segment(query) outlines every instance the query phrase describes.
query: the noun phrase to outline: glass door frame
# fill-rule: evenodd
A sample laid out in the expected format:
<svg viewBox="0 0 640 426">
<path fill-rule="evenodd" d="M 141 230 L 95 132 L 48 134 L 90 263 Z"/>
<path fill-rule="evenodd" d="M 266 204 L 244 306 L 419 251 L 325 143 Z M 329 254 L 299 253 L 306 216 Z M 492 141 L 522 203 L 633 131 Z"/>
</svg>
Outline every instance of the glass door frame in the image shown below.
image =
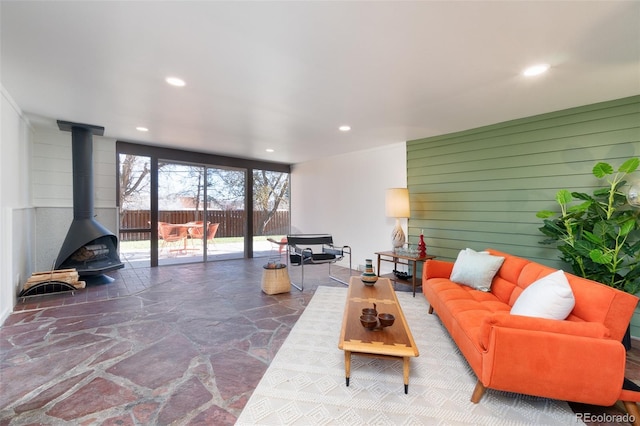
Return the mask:
<svg viewBox="0 0 640 426">
<path fill-rule="evenodd" d="M 277 171 L 291 174 L 291 165 L 288 164 L 238 158 L 146 145 L 123 141 L 116 141 L 116 176 L 119 175 L 120 164 L 119 159 L 120 154 L 130 154 L 150 157 L 150 227 L 141 231 L 150 233 L 151 238 L 150 245 L 150 267 L 158 267 L 158 222 L 159 218 L 158 187 L 158 165 L 160 160 L 199 165 L 206 167 L 225 167 L 245 170 L 245 210 L 247 214 L 245 215 L 244 258 L 253 258 L 253 237 L 254 233 L 253 218 L 253 169 Z M 120 208 L 120 200 L 116 199 L 116 203 Z M 116 179 L 116 185 L 119 185 L 119 179 Z"/>
<path fill-rule="evenodd" d="M 199 198 L 198 203 L 202 200 L 202 210 L 193 209 L 193 218 L 188 220 L 189 222 L 202 220 L 203 225 L 202 230 L 203 234 L 207 232 L 206 220 L 208 211 L 207 202 L 207 177 L 206 172 L 211 167 L 201 164 L 189 163 L 164 159 L 158 159 L 158 190 L 157 194 L 158 204 L 158 220 L 161 212 L 166 212 L 166 210 L 161 210 L 159 204 L 163 197 L 161 197 L 160 179 L 159 178 L 162 174 L 160 164 L 178 166 L 179 170 L 174 170 L 179 175 L 185 171 L 198 171 L 202 173 L 202 181 L 197 183 L 202 186 L 202 194 Z M 189 229 L 189 237 L 184 240 L 184 250 L 179 250 L 183 255 L 180 261 L 172 262 L 165 258 L 161 258 L 162 249 L 158 246 L 156 256 L 160 265 L 162 259 L 168 262 L 162 264 L 178 264 L 202 262 L 207 262 L 206 238 L 202 238 L 202 245 L 203 251 L 201 256 L 190 256 L 186 254 L 194 247 L 187 248 L 187 239 L 190 239 L 193 247 L 193 240 L 191 236 L 191 229 Z M 187 186 L 181 189 L 188 190 L 194 186 L 187 182 Z M 160 243 L 159 234 L 155 242 L 157 247 Z M 183 220 L 177 224 L 180 224 L 187 222 Z M 153 218 L 150 225 L 153 226 Z M 161 228 L 156 225 L 155 229 Z M 167 221 L 166 215 L 163 219 Z M 175 224 L 174 220 L 169 222 Z M 183 210 L 186 213 L 190 210 Z M 170 210 L 175 212 L 175 208 Z M 185 234 L 188 229 L 184 229 Z"/>
</svg>

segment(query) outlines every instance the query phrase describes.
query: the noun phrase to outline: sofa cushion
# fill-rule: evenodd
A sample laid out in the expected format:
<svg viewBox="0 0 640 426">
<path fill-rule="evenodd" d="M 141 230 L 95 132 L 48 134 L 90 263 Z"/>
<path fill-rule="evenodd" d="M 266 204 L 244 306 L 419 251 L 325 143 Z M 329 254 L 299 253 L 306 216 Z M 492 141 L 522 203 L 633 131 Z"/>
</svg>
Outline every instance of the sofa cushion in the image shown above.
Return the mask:
<svg viewBox="0 0 640 426">
<path fill-rule="evenodd" d="M 487 249 L 487 253 L 506 258 L 493 280 L 491 286 L 491 292 L 495 295 L 502 301 L 512 306 L 522 289 L 517 286 L 518 279 L 524 267 L 532 262 L 529 260 L 491 249 Z M 514 295 L 514 291 L 519 289 L 518 293 Z"/>
<path fill-rule="evenodd" d="M 423 286 L 427 289 L 425 294 L 447 328 L 461 350 L 470 362 L 470 358 L 478 357 L 481 351 L 479 332 L 484 318 L 498 312 L 509 314 L 510 306 L 500 301 L 490 292 L 484 292 L 476 290 L 468 286 L 458 284 L 444 278 L 433 278 L 428 281 L 428 285 Z M 478 363 L 472 363 L 472 370 L 479 371 L 480 366 L 478 358 Z"/>
<path fill-rule="evenodd" d="M 424 263 L 423 272 L 423 279 L 440 278 L 445 278 L 449 279 L 453 267 L 453 263 L 451 262 L 434 259 L 430 259 Z"/>
<path fill-rule="evenodd" d="M 511 310 L 511 315 L 518 315 L 559 320 L 565 320 L 575 306 L 575 300 L 572 289 L 563 271 L 558 270 L 534 282 L 523 291 L 515 302 Z"/>
<path fill-rule="evenodd" d="M 471 287 L 478 290 L 487 292 L 490 291 L 492 281 L 497 272 L 504 261 L 504 257 L 489 255 L 491 254 L 477 252 L 468 248 L 460 251 L 454 264 L 451 276 L 451 281 Z"/>
<path fill-rule="evenodd" d="M 610 331 L 602 323 L 594 322 L 558 321 L 542 318 L 537 318 L 514 315 L 504 312 L 497 312 L 484 318 L 480 330 L 480 334 L 481 346 L 483 350 L 488 350 L 491 337 L 491 332 L 493 327 L 511 328 L 521 330 L 535 330 L 539 332 L 546 332 L 585 337 L 604 339 L 610 338 Z"/>
</svg>

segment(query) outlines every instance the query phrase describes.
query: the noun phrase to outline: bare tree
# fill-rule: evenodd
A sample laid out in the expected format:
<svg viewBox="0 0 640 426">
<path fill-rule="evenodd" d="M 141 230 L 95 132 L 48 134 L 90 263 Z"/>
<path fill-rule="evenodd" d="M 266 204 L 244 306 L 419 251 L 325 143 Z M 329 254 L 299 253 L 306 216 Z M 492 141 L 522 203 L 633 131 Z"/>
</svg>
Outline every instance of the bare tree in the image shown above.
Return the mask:
<svg viewBox="0 0 640 426">
<path fill-rule="evenodd" d="M 137 199 L 140 192 L 144 189 L 148 188 L 149 182 L 148 176 L 150 172 L 149 163 L 149 158 L 128 154 L 120 155 L 119 195 L 120 205 L 123 209 L 132 202 L 132 199 Z"/>
<path fill-rule="evenodd" d="M 267 226 L 276 214 L 282 203 L 288 203 L 288 195 L 289 181 L 287 173 L 278 172 L 263 170 L 254 170 L 253 176 L 254 198 L 254 210 L 258 213 L 261 222 L 261 226 L 257 235 L 265 235 Z"/>
<path fill-rule="evenodd" d="M 208 200 L 209 204 L 223 210 L 240 209 L 244 209 L 245 191 L 245 185 L 246 177 L 244 171 L 216 168 L 210 168 L 208 171 L 208 184 L 213 189 L 208 191 Z"/>
</svg>

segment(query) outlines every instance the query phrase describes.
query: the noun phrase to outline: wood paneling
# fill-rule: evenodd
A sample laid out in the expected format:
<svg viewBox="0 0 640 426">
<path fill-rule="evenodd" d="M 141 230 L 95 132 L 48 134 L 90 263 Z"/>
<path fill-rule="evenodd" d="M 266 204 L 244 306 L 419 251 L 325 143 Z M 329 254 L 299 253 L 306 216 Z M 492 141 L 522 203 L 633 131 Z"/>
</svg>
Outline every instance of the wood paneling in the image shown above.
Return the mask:
<svg viewBox="0 0 640 426">
<path fill-rule="evenodd" d="M 535 213 L 543 209 L 558 210 L 554 200 L 556 191 L 563 188 L 573 191 L 590 192 L 598 183 L 591 171 L 596 162 L 605 161 L 617 167 L 628 158 L 640 155 L 640 95 L 512 121 L 462 132 L 407 142 L 407 178 L 411 201 L 411 217 L 409 221 L 409 241 L 416 244 L 423 229 L 429 253 L 447 260 L 454 260 L 459 250 L 467 247 L 482 249 L 490 247 L 570 271 L 569 267 L 558 259 L 558 250 L 539 243 L 545 238 L 538 230 L 542 223 Z M 640 326 L 632 334 L 640 336 Z"/>
</svg>

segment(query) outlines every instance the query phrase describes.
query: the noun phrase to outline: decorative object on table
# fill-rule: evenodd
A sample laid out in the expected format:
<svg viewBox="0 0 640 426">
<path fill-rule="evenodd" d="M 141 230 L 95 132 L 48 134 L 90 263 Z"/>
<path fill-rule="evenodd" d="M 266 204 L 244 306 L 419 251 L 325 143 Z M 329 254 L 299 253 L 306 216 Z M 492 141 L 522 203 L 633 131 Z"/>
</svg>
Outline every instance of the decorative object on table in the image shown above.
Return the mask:
<svg viewBox="0 0 640 426">
<path fill-rule="evenodd" d="M 394 269 L 402 266 L 401 270 L 406 268 L 406 278 L 401 278 L 403 273 L 395 269 L 393 273 L 379 275 L 382 277 L 388 278 L 395 282 L 403 284 L 412 285 L 413 295 L 415 297 L 416 288 L 421 286 L 420 274 L 417 269 L 418 263 L 422 263 L 428 260 L 437 258 L 436 256 L 428 254 L 423 257 L 418 257 L 416 249 L 416 255 L 409 255 L 399 254 L 394 251 L 386 251 L 376 252 L 378 264 L 378 270 L 382 271 L 381 266 L 381 262 L 389 262 L 394 264 Z"/>
<path fill-rule="evenodd" d="M 409 193 L 407 188 L 391 188 L 386 190 L 385 210 L 387 217 L 391 217 L 396 219 L 396 223 L 391 235 L 394 249 L 401 247 L 405 244 L 406 240 L 405 234 L 400 223 L 400 218 L 409 218 L 410 214 Z"/>
<path fill-rule="evenodd" d="M 597 163 L 592 170 L 593 175 L 604 182 L 606 186 L 594 190 L 593 195 L 561 189 L 556 193 L 556 201 L 560 207 L 560 212 L 544 210 L 537 213 L 537 217 L 543 219 L 544 225 L 538 229 L 549 238 L 541 244 L 555 244 L 560 253 L 559 258 L 571 265 L 574 274 L 605 284 L 635 295 L 640 289 L 640 210 L 631 207 L 638 207 L 638 184 L 632 185 L 626 193 L 621 189 L 626 185 L 625 178 L 636 170 L 640 164 L 640 158 L 631 158 L 623 163 L 615 173 L 612 165 L 602 162 Z M 576 199 L 580 204 L 569 206 Z"/>
<path fill-rule="evenodd" d="M 405 271 L 393 270 L 393 272 L 396 277 L 396 278 L 404 280 L 409 280 L 413 277 L 411 274 L 411 273 Z"/>
<path fill-rule="evenodd" d="M 364 284 L 368 286 L 373 286 L 378 279 L 377 275 L 374 271 L 372 263 L 372 259 L 365 259 L 365 271 L 361 275 L 361 279 Z"/>
<path fill-rule="evenodd" d="M 405 244 L 404 246 L 400 247 L 394 248 L 393 252 L 398 255 L 404 256 L 417 257 L 419 252 L 417 245 Z"/>
<path fill-rule="evenodd" d="M 381 327 L 387 327 L 392 326 L 395 320 L 395 316 L 393 314 L 387 313 L 381 313 L 378 315 L 378 319 Z"/>
<path fill-rule="evenodd" d="M 378 326 L 378 321 L 376 316 L 372 315 L 361 315 L 360 317 L 360 321 L 363 327 L 367 328 L 368 329 L 373 329 Z"/>
<path fill-rule="evenodd" d="M 424 239 L 423 230 L 421 230 L 421 233 L 419 237 L 418 252 L 419 257 L 423 257 L 426 256 L 426 245 Z"/>
<path fill-rule="evenodd" d="M 369 330 L 382 330 L 383 328 L 392 326 L 395 320 L 395 316 L 389 313 L 371 314 L 362 314 L 360 318 L 361 325 Z"/>
<path fill-rule="evenodd" d="M 377 306 L 374 302 L 373 304 L 373 308 L 363 308 L 362 311 L 362 315 L 370 315 L 377 316 L 378 314 L 377 310 Z"/>
</svg>

